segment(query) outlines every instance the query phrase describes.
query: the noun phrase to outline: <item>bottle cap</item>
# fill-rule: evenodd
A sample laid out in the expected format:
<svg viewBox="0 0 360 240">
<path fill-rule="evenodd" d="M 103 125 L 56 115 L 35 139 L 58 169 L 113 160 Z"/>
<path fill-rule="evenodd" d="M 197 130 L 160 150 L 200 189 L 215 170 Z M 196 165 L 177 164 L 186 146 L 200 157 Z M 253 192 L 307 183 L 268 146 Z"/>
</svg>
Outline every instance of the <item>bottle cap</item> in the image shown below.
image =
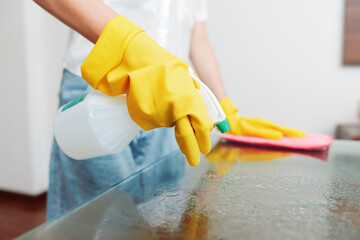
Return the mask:
<svg viewBox="0 0 360 240">
<path fill-rule="evenodd" d="M 230 126 L 228 120 L 226 119 L 222 121 L 221 121 L 217 123 L 216 122 L 216 126 L 220 131 L 222 133 L 224 133 L 230 130 Z"/>
</svg>

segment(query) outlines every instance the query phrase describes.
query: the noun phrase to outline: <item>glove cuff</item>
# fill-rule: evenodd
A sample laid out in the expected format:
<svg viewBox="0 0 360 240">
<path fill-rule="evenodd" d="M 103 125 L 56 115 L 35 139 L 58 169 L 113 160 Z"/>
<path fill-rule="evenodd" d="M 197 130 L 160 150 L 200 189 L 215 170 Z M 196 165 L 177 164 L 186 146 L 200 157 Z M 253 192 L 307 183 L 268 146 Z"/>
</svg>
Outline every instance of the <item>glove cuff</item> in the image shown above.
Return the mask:
<svg viewBox="0 0 360 240">
<path fill-rule="evenodd" d="M 83 78 L 96 90 L 100 82 L 105 78 L 107 73 L 109 72 L 121 63 L 125 51 L 130 41 L 138 34 L 145 31 L 134 24 L 123 16 L 117 16 L 108 22 L 92 50 L 81 66 L 81 73 Z"/>
<path fill-rule="evenodd" d="M 220 102 L 220 104 L 226 115 L 232 115 L 238 112 L 238 110 L 231 101 L 228 97 L 223 98 Z"/>
</svg>

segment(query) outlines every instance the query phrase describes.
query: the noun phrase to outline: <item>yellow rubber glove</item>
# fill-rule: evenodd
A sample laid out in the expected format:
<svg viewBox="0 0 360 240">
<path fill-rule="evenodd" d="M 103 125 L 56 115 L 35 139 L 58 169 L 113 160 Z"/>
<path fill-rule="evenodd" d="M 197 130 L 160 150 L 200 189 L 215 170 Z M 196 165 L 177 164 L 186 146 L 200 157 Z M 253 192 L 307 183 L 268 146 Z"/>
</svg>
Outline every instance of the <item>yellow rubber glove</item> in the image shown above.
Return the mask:
<svg viewBox="0 0 360 240">
<path fill-rule="evenodd" d="M 228 119 L 231 128 L 230 133 L 238 135 L 251 136 L 264 138 L 271 139 L 280 139 L 284 136 L 295 137 L 299 138 L 303 137 L 307 134 L 300 130 L 294 128 L 283 126 L 278 126 L 267 120 L 262 118 L 250 118 L 238 115 L 238 111 L 228 97 L 226 97 L 219 102 L 224 111 Z"/>
<path fill-rule="evenodd" d="M 175 125 L 175 136 L 181 151 L 185 154 L 190 165 L 195 166 L 200 162 L 200 151 L 205 154 L 209 152 L 211 148 L 210 138 L 209 134 L 213 128 L 213 124 L 209 116 L 205 105 L 200 95 L 197 91 L 193 81 L 188 72 L 188 65 L 184 62 L 161 47 L 153 40 L 139 27 L 135 25 L 123 16 L 118 16 L 108 22 L 91 52 L 84 62 L 81 67 L 82 76 L 94 89 L 98 89 L 110 96 L 126 94 L 128 110 L 131 117 L 137 124 L 145 130 L 149 130 L 160 127 L 171 127 Z"/>
</svg>

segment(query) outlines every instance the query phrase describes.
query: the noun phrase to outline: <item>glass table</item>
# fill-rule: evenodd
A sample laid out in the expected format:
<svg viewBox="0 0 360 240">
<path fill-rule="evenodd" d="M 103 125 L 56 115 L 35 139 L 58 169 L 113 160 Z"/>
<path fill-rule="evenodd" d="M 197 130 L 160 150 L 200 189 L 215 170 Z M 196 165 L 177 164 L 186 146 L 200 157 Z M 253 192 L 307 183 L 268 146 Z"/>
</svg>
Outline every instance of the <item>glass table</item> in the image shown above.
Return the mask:
<svg viewBox="0 0 360 240">
<path fill-rule="evenodd" d="M 133 175 L 77 207 L 70 210 L 60 218 L 44 224 L 17 239 L 360 239 L 360 142 L 341 140 L 334 140 L 329 150 L 314 152 L 295 152 L 269 148 L 259 148 L 243 145 L 234 145 L 220 142 L 201 162 L 198 167 L 190 167 L 180 152 L 175 152 Z"/>
</svg>

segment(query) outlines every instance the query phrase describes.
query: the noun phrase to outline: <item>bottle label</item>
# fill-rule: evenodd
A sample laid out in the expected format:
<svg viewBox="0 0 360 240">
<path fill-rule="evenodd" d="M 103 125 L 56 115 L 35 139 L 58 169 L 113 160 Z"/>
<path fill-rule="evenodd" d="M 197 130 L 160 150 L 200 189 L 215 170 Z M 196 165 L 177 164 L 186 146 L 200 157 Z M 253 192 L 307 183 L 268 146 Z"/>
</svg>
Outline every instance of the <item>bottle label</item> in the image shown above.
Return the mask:
<svg viewBox="0 0 360 240">
<path fill-rule="evenodd" d="M 84 100 L 87 95 L 88 94 L 85 94 L 71 101 L 64 106 L 61 112 L 62 112 L 76 105 Z"/>
</svg>

